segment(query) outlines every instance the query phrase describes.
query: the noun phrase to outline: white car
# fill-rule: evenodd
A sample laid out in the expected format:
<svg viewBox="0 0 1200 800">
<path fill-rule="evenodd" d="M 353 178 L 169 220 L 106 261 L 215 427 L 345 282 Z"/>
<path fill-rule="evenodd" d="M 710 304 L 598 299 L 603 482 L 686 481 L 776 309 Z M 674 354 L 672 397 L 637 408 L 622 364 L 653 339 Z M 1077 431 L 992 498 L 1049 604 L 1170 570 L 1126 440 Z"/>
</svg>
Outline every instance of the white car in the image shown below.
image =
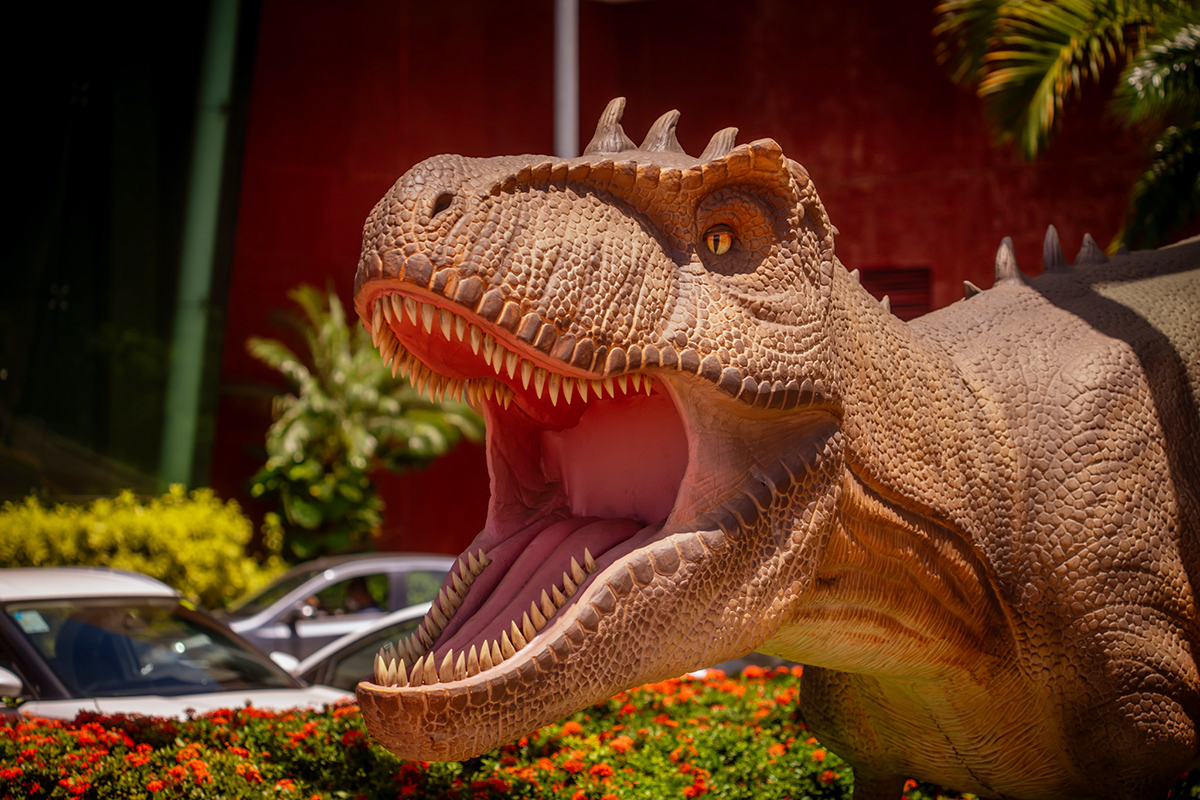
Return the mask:
<svg viewBox="0 0 1200 800">
<path fill-rule="evenodd" d="M 34 716 L 73 718 L 81 711 L 174 717 L 249 704 L 262 709 L 317 708 L 354 698 L 350 693 L 325 686 L 309 686 L 299 681 L 220 622 L 160 581 L 137 573 L 100 567 L 0 568 L 0 694 L 7 709 Z"/>
<path fill-rule="evenodd" d="M 290 671 L 304 681 L 331 686 L 352 692 L 359 681 L 370 678 L 373 674 L 375 655 L 385 643 L 395 644 L 415 631 L 432 604 L 427 602 L 396 611 L 381 618 L 364 630 L 346 635 L 325 646 L 303 659 Z"/>
</svg>

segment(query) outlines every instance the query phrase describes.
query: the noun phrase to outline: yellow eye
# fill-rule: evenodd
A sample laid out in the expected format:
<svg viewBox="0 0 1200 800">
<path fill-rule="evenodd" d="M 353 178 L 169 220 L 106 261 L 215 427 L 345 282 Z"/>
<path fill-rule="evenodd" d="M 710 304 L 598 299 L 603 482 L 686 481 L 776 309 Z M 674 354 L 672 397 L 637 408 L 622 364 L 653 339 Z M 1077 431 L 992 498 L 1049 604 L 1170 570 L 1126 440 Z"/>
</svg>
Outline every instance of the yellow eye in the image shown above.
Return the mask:
<svg viewBox="0 0 1200 800">
<path fill-rule="evenodd" d="M 704 240 L 707 247 L 711 252 L 717 255 L 721 255 L 727 252 L 731 247 L 733 243 L 733 231 L 729 226 L 722 224 L 711 227 L 704 233 Z"/>
</svg>

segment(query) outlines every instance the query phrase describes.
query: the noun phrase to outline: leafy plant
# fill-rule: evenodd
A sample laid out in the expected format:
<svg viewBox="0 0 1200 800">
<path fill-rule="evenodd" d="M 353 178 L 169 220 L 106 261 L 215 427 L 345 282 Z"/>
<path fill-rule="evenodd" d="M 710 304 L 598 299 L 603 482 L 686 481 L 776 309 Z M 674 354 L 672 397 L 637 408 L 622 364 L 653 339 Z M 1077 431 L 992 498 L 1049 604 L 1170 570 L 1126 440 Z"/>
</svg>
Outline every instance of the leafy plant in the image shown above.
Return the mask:
<svg viewBox="0 0 1200 800">
<path fill-rule="evenodd" d="M 278 497 L 287 526 L 277 516 L 267 521 L 273 529 L 283 531 L 289 556 L 301 561 L 322 554 L 368 550 L 380 524 L 383 505 L 369 476 L 372 469 L 382 468 L 397 471 L 424 466 L 466 437 L 477 441 L 482 435 L 482 420 L 464 404 L 451 402 L 437 404 L 420 396 L 407 380 L 397 379 L 374 348 L 369 334 L 359 325 L 349 326 L 337 294 L 302 285 L 288 294 L 303 314 L 287 316 L 286 322 L 300 337 L 304 347 L 300 356 L 280 340 L 253 337 L 246 344 L 251 355 L 283 374 L 296 391 L 274 398 L 274 421 L 266 436 L 267 463 L 252 479 L 251 493 L 257 497 Z"/>
<path fill-rule="evenodd" d="M 220 501 L 209 488 L 187 492 L 178 484 L 160 497 L 143 501 L 130 492 L 84 504 L 65 503 L 46 508 L 33 496 L 20 503 L 5 503 L 0 510 L 0 567 L 105 565 L 136 571 L 155 577 L 209 608 L 218 608 L 262 584 L 283 569 L 278 540 L 266 536 L 267 563 L 261 564 L 245 552 L 253 537 L 253 526 L 234 501 Z"/>
<path fill-rule="evenodd" d="M 1087 86 L 1098 87 L 1102 76 L 1114 69 L 1122 71 L 1109 109 L 1124 125 L 1140 130 L 1151 144 L 1152 163 L 1133 189 L 1125 223 L 1113 243 L 1156 247 L 1200 212 L 1200 10 L 1188 0 L 945 0 L 936 8 L 937 55 L 956 82 L 974 89 L 983 101 L 999 140 L 1015 142 L 1020 153 L 1030 161 L 1043 153 L 1059 127 L 1068 102 L 1077 98 Z"/>
</svg>

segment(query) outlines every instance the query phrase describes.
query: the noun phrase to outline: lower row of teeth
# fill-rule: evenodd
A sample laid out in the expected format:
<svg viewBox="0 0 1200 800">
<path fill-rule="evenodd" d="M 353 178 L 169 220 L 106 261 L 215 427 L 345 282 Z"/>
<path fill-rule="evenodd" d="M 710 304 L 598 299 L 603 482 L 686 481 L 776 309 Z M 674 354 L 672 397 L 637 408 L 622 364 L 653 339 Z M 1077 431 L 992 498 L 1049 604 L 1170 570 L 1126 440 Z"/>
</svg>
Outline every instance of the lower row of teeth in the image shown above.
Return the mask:
<svg viewBox="0 0 1200 800">
<path fill-rule="evenodd" d="M 547 397 L 553 405 L 557 405 L 560 397 L 569 404 L 577 394 L 585 403 L 590 393 L 600 398 L 630 391 L 652 393 L 653 377 L 635 372 L 596 380 L 564 376 L 537 366 L 508 350 L 493 337 L 460 316 L 414 299 L 392 295 L 380 298 L 376 303 L 371 326 L 373 341 L 386 362 L 391 362 L 393 374 L 408 378 L 420 393 L 437 402 L 450 399 L 478 405 L 484 397 L 508 407 L 513 397 L 513 389 L 491 378 L 455 379 L 435 373 L 401 346 L 389 327 L 390 320 L 404 312 L 414 324 L 421 324 L 429 335 L 439 328 L 447 341 L 464 341 L 491 366 L 497 376 L 507 375 L 510 380 L 519 379 L 524 390 L 532 386 L 537 398 Z"/>
<path fill-rule="evenodd" d="M 550 591 L 543 590 L 539 601 L 532 602 L 529 610 L 524 613 L 520 622 L 512 621 L 508 630 L 478 648 L 473 644 L 466 652 L 448 650 L 438 664 L 430 648 L 460 605 L 470 585 L 490 560 L 481 550 L 477 554 L 469 554 L 466 563 L 460 558 L 450 583 L 440 591 L 425 618 L 415 632 L 394 646 L 389 641 L 376 655 L 374 665 L 374 683 L 383 686 L 413 687 L 468 678 L 503 662 L 525 647 L 577 590 L 586 578 L 598 568 L 589 550 L 585 548 L 583 566 L 572 556 L 569 570 L 562 573 L 562 588 L 552 584 Z"/>
</svg>

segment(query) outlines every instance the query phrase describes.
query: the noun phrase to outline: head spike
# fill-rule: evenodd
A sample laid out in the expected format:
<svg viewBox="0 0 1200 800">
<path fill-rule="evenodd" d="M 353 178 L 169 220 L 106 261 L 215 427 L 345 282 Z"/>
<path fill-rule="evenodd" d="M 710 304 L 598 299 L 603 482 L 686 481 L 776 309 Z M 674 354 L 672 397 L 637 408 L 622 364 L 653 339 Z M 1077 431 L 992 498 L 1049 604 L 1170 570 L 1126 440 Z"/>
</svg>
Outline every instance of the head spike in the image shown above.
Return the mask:
<svg viewBox="0 0 1200 800">
<path fill-rule="evenodd" d="M 1025 284 L 1025 279 L 1018 266 L 1014 251 L 1011 237 L 1004 237 L 998 249 L 995 264 L 995 286 L 1006 283 Z"/>
<path fill-rule="evenodd" d="M 890 313 L 891 309 L 890 298 L 887 294 L 881 299 L 880 304 L 885 312 Z"/>
<path fill-rule="evenodd" d="M 849 273 L 851 279 L 856 283 L 860 282 L 860 271 L 856 268 Z"/>
<path fill-rule="evenodd" d="M 1108 263 L 1109 259 L 1094 241 L 1090 234 L 1085 233 L 1083 239 L 1080 251 L 1076 259 L 1075 266 L 1095 265 Z"/>
<path fill-rule="evenodd" d="M 650 128 L 640 148 L 644 151 L 662 151 L 686 154 L 676 137 L 676 126 L 680 117 L 680 112 L 674 109 L 662 115 Z"/>
<path fill-rule="evenodd" d="M 738 131 L 737 127 L 727 127 L 715 133 L 698 159 L 702 163 L 728 155 L 735 145 Z"/>
<path fill-rule="evenodd" d="M 1059 236 L 1056 227 L 1052 224 L 1047 227 L 1043 247 L 1043 257 L 1044 271 L 1053 273 L 1064 272 L 1070 270 L 1070 265 L 1066 258 L 1062 248 Z"/>
<path fill-rule="evenodd" d="M 627 99 L 623 97 L 617 97 L 610 101 L 598 122 L 595 133 L 592 139 L 584 150 L 584 155 L 607 153 L 614 153 L 635 149 L 635 144 L 625 133 L 620 124 Z"/>
<path fill-rule="evenodd" d="M 965 299 L 969 299 L 983 292 L 983 290 L 972 282 L 968 280 L 964 280 L 964 285 Z"/>
</svg>

